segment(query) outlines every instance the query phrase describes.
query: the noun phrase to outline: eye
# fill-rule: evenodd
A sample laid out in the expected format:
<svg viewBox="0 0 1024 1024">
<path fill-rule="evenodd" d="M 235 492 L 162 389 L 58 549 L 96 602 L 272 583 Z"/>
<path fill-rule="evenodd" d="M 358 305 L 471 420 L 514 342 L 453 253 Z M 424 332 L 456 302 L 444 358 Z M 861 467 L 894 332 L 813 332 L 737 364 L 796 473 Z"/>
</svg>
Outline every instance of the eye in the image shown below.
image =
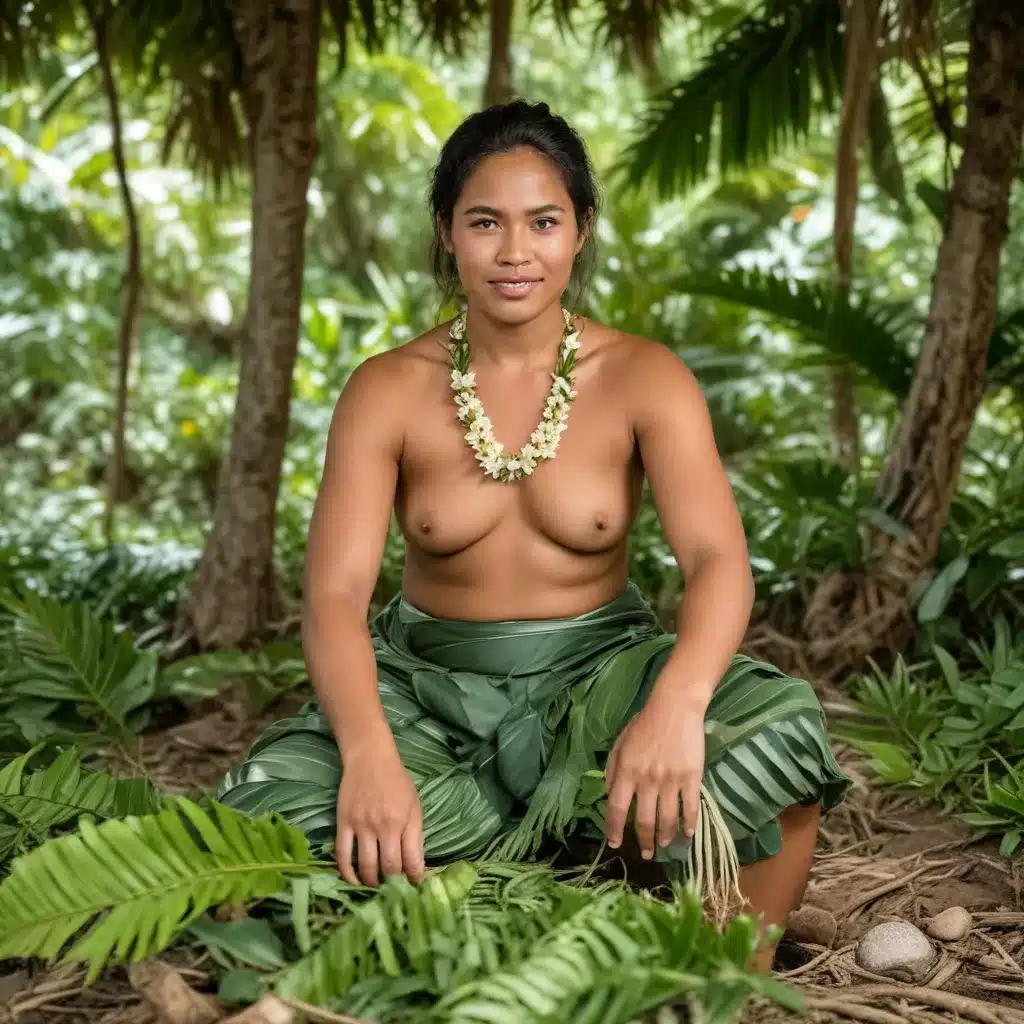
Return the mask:
<svg viewBox="0 0 1024 1024">
<path fill-rule="evenodd" d="M 552 227 L 557 226 L 557 221 L 549 217 L 541 217 L 535 223 L 544 230 L 544 225 L 548 225 Z"/>
<path fill-rule="evenodd" d="M 496 224 L 496 222 L 491 218 L 483 218 L 483 219 L 472 222 L 471 227 L 479 227 L 487 225 Z"/>
</svg>

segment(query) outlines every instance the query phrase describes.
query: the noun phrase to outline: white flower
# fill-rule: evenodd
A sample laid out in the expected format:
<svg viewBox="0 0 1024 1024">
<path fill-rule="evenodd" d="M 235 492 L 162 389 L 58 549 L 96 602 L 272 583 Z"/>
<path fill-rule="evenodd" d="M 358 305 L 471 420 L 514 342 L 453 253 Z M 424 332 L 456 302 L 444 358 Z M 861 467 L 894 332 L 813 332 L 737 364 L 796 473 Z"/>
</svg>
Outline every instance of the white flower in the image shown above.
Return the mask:
<svg viewBox="0 0 1024 1024">
<path fill-rule="evenodd" d="M 505 459 L 503 445 L 494 438 L 492 421 L 485 415 L 483 406 L 475 392 L 475 372 L 463 372 L 457 367 L 469 365 L 469 354 L 465 344 L 465 313 L 453 323 L 450 333 L 455 342 L 450 349 L 452 363 L 451 386 L 455 394 L 456 413 L 459 421 L 469 427 L 463 437 L 474 453 L 485 474 L 495 479 L 513 481 L 532 474 L 539 460 L 555 458 L 561 434 L 565 431 L 570 401 L 577 396 L 570 377 L 557 371 L 552 374 L 552 387 L 545 401 L 541 420 L 521 450 Z M 566 329 L 560 348 L 560 367 L 580 345 L 577 332 L 570 329 L 571 317 L 564 310 Z"/>
</svg>

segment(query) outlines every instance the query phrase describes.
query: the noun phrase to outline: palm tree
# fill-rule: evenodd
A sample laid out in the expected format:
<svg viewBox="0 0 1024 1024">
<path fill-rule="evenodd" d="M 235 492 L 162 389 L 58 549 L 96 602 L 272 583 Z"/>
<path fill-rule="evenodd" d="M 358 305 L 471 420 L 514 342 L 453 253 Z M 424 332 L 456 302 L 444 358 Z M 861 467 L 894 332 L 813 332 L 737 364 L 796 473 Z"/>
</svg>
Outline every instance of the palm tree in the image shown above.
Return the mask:
<svg viewBox="0 0 1024 1024">
<path fill-rule="evenodd" d="M 908 529 L 901 537 L 879 530 L 872 535 L 868 562 L 858 574 L 835 573 L 823 580 L 808 606 L 806 624 L 813 658 L 833 673 L 846 669 L 910 626 L 907 610 L 909 594 L 936 554 L 975 414 L 985 389 L 988 349 L 997 314 L 997 285 L 1002 245 L 1008 230 L 1009 194 L 1019 166 L 1024 126 L 1024 10 L 1019 6 L 975 0 L 971 21 L 966 123 L 962 156 L 953 181 L 933 285 L 930 311 L 911 390 L 876 488 L 877 503 Z"/>
<path fill-rule="evenodd" d="M 903 27 L 901 44 L 892 46 L 884 5 L 831 0 L 766 0 L 759 14 L 743 20 L 721 39 L 697 74 L 667 91 L 653 107 L 624 164 L 634 182 L 652 177 L 664 192 L 687 187 L 708 172 L 716 138 L 721 169 L 749 166 L 806 139 L 812 128 L 842 102 L 834 239 L 839 285 L 830 301 L 836 311 L 846 307 L 852 267 L 853 216 L 856 202 L 856 147 L 870 129 L 876 177 L 891 190 L 893 161 L 891 138 L 886 159 L 876 140 L 885 134 L 884 106 L 875 79 L 879 37 L 885 41 L 881 57 L 906 57 L 921 77 L 937 127 L 964 147 L 948 203 L 924 341 L 905 407 L 876 491 L 879 505 L 909 529 L 902 539 L 879 530 L 872 536 L 870 564 L 854 576 L 838 573 L 824 580 L 808 606 L 805 624 L 814 655 L 823 669 L 838 672 L 880 646 L 905 617 L 910 590 L 934 557 L 974 415 L 984 390 L 989 344 L 996 325 L 996 281 L 1012 183 L 1019 164 L 1024 115 L 1024 12 L 977 0 L 971 14 L 966 128 L 953 124 L 947 101 L 936 98 L 912 42 L 927 38 L 929 1 L 907 6 L 913 21 Z M 837 421 L 844 417 L 842 389 L 835 390 Z M 951 21 L 960 13 L 955 9 L 938 15 Z M 847 16 L 845 37 L 839 30 L 844 12 Z"/>
</svg>

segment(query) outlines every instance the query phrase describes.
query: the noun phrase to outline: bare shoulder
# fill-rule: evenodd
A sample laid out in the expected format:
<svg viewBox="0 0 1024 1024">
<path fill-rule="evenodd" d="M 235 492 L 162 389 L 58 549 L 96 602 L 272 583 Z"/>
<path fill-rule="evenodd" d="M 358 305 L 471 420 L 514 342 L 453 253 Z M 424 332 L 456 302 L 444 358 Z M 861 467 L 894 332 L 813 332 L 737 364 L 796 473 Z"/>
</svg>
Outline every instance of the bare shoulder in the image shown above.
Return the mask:
<svg viewBox="0 0 1024 1024">
<path fill-rule="evenodd" d="M 593 321 L 587 321 L 587 327 L 592 330 L 595 352 L 601 356 L 602 371 L 621 391 L 628 402 L 635 398 L 649 406 L 666 402 L 676 403 L 692 401 L 703 404 L 703 396 L 695 376 L 682 359 L 669 347 L 659 342 L 637 335 L 627 333 Z"/>
<path fill-rule="evenodd" d="M 339 406 L 365 406 L 371 404 L 378 409 L 408 410 L 410 402 L 421 396 L 423 388 L 430 385 L 436 377 L 439 368 L 446 366 L 447 354 L 442 341 L 447 337 L 446 327 L 442 326 L 426 332 L 419 337 L 365 359 L 352 372 L 345 384 L 338 402 Z"/>
</svg>

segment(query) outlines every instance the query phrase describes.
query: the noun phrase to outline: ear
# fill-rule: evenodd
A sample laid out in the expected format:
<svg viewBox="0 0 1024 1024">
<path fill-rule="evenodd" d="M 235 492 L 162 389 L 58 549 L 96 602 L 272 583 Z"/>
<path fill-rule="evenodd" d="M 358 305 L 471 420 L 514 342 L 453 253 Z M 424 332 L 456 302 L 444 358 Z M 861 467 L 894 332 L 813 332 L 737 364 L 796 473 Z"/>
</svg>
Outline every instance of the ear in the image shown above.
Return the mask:
<svg viewBox="0 0 1024 1024">
<path fill-rule="evenodd" d="M 590 235 L 592 227 L 594 211 L 591 206 L 587 211 L 579 230 L 574 254 L 578 256 Z"/>
<path fill-rule="evenodd" d="M 454 255 L 454 247 L 451 238 L 451 233 L 443 222 L 439 214 L 436 218 L 436 229 L 444 247 L 450 254 Z"/>
</svg>

